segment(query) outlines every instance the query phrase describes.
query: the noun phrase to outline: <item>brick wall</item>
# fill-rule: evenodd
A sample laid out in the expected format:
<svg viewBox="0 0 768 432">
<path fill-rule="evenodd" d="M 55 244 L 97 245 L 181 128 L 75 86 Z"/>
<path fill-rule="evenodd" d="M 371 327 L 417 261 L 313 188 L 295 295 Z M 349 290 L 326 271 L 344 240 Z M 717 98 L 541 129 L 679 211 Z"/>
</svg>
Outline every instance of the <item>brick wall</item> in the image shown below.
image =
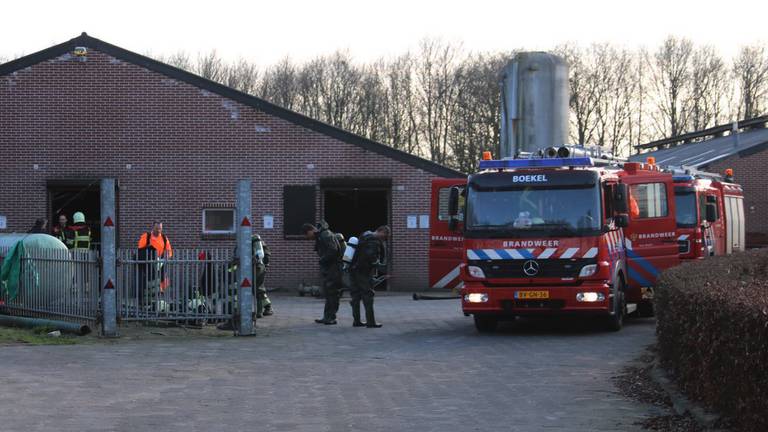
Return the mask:
<svg viewBox="0 0 768 432">
<path fill-rule="evenodd" d="M 319 184 L 320 178 L 345 176 L 392 178 L 392 247 L 398 252 L 393 258 L 394 289 L 421 289 L 427 286 L 427 230 L 406 229 L 406 215 L 428 214 L 432 174 L 313 131 L 185 83 L 90 49 L 85 63 L 66 54 L 0 78 L 0 213 L 8 217 L 8 232 L 25 232 L 36 218 L 47 215 L 46 180 L 113 177 L 120 182 L 118 223 L 121 246 L 132 246 L 155 218 L 165 221 L 165 231 L 175 248 L 194 247 L 233 247 L 234 241 L 201 238 L 201 209 L 208 205 L 234 204 L 236 181 L 240 178 L 254 178 L 253 215 L 258 228 L 265 213 L 275 217 L 273 230 L 258 229 L 274 252 L 269 285 L 293 289 L 301 280 L 314 281 L 317 277 L 317 261 L 309 241 L 284 240 L 282 232 L 282 191 L 285 184 Z M 323 210 L 318 204 L 318 218 Z"/>
<path fill-rule="evenodd" d="M 747 237 L 751 233 L 758 233 L 764 236 L 768 234 L 768 186 L 768 174 L 765 169 L 768 165 L 768 149 L 743 157 L 736 155 L 713 163 L 705 169 L 712 172 L 724 173 L 725 169 L 730 168 L 734 170 L 734 181 L 742 185 L 744 192 L 744 206 Z"/>
</svg>

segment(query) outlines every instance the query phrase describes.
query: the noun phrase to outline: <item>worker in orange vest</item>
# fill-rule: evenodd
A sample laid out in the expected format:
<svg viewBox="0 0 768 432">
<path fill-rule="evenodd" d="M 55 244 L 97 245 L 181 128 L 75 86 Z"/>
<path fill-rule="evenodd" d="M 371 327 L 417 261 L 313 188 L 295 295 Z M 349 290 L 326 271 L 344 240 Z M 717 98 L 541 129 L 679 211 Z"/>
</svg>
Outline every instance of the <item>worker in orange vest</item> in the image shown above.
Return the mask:
<svg viewBox="0 0 768 432">
<path fill-rule="evenodd" d="M 143 302 L 147 300 L 145 297 L 147 283 L 157 281 L 159 276 L 159 289 L 161 293 L 168 286 L 168 281 L 165 277 L 164 266 L 160 265 L 159 271 L 159 275 L 157 265 L 153 262 L 159 258 L 170 258 L 174 255 L 170 242 L 167 237 L 163 232 L 163 224 L 159 221 L 154 221 L 151 232 L 147 232 L 141 235 L 138 242 L 138 252 L 137 257 L 139 261 L 143 261 L 139 265 L 139 276 L 138 280 L 139 286 L 139 299 Z"/>
</svg>

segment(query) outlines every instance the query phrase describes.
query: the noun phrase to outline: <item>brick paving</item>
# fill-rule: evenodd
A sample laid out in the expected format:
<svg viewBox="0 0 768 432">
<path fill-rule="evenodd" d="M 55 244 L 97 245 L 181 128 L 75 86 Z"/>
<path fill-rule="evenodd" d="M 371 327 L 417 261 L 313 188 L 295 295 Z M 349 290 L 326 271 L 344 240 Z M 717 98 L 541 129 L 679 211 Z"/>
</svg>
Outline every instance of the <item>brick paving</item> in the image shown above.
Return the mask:
<svg viewBox="0 0 768 432">
<path fill-rule="evenodd" d="M 0 346 L 0 431 L 145 431 L 276 430 L 285 431 L 489 431 L 590 431 L 639 430 L 635 422 L 656 413 L 655 408 L 620 397 L 610 379 L 654 340 L 653 320 L 630 319 L 624 330 L 614 334 L 580 322 L 527 321 L 504 327 L 497 334 L 483 335 L 476 333 L 471 319 L 462 315 L 457 301 L 413 301 L 406 295 L 377 296 L 377 316 L 385 325 L 380 329 L 352 328 L 348 304 L 343 301 L 339 326 L 321 326 L 312 322 L 322 311 L 321 300 L 283 296 L 274 298 L 276 315 L 258 321 L 256 338 L 159 337 L 67 346 Z"/>
</svg>

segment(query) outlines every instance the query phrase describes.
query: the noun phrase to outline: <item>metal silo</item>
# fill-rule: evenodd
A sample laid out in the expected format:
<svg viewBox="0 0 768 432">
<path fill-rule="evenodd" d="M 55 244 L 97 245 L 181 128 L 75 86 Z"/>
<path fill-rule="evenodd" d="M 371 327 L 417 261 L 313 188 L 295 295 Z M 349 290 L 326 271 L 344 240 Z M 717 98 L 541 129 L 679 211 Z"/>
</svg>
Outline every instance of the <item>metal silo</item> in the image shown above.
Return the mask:
<svg viewBox="0 0 768 432">
<path fill-rule="evenodd" d="M 502 97 L 500 157 L 515 157 L 522 152 L 534 152 L 551 147 L 557 148 L 566 144 L 568 137 L 569 97 L 568 68 L 566 63 L 561 57 L 543 52 L 525 52 L 517 54 L 505 67 L 502 74 Z"/>
</svg>

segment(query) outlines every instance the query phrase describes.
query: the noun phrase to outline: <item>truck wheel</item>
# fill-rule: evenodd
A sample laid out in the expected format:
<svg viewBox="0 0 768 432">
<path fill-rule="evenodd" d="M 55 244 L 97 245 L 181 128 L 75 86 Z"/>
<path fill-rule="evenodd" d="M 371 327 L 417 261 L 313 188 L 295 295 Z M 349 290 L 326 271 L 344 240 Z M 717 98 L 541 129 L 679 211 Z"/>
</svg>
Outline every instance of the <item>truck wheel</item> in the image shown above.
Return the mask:
<svg viewBox="0 0 768 432">
<path fill-rule="evenodd" d="M 498 323 L 498 319 L 493 316 L 482 316 L 474 315 L 474 321 L 477 331 L 483 333 L 490 333 L 495 331 L 497 327 Z"/>
<path fill-rule="evenodd" d="M 651 317 L 655 316 L 654 306 L 652 301 L 647 300 L 645 301 L 641 301 L 638 305 L 638 317 Z"/>
<path fill-rule="evenodd" d="M 624 295 L 624 285 L 622 280 L 620 287 L 617 291 L 617 296 L 618 296 L 614 302 L 614 314 L 608 317 L 607 328 L 611 331 L 618 331 L 622 329 L 623 325 L 624 317 L 626 309 L 626 301 Z"/>
</svg>

